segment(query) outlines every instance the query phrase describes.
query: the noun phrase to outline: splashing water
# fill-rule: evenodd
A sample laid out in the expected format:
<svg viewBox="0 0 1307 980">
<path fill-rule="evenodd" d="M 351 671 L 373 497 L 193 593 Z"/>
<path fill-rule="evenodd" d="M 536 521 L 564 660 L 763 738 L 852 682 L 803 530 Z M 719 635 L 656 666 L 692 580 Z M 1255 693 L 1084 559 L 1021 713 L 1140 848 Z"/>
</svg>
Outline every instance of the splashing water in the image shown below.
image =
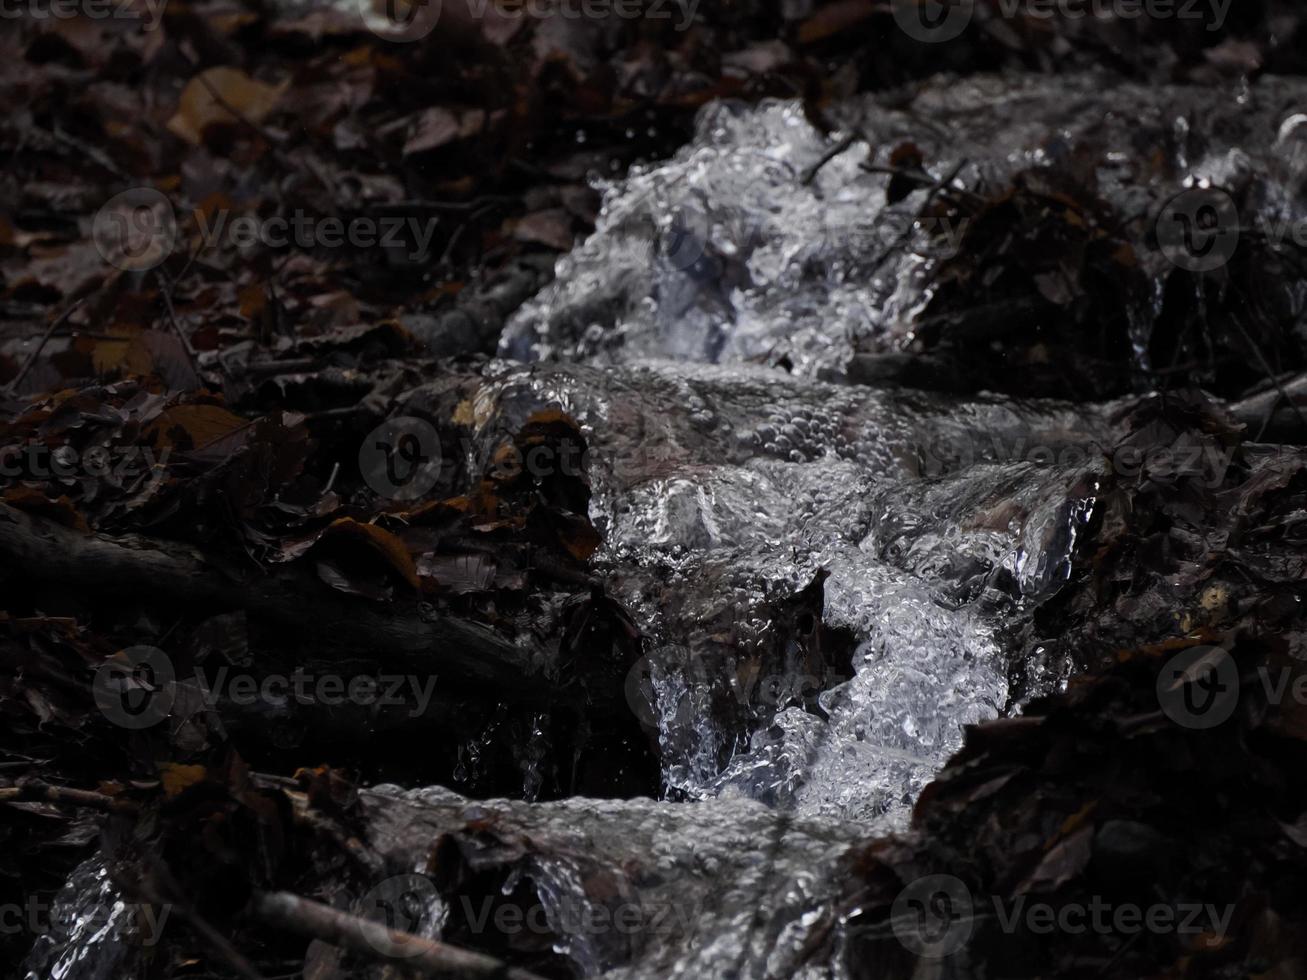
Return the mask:
<svg viewBox="0 0 1307 980">
<path fill-rule="evenodd" d="M 507 430 L 541 405 L 558 404 L 582 422 L 591 446 L 592 517 L 606 541 L 598 560 L 655 645 L 649 656 L 657 696 L 667 789 L 696 800 L 729 792 L 844 820 L 900 825 L 916 793 L 960 742 L 962 725 L 994 716 L 1006 702 L 1008 665 L 993 636 L 997 612 L 1047 597 L 1066 579 L 1076 532 L 1093 505 L 1093 442 L 1107 439 L 1107 424 L 1072 406 L 848 387 L 800 379 L 760 368 L 720 367 L 662 361 L 616 367 L 502 365 L 480 397 L 494 428 Z M 798 592 L 822 568 L 827 572 L 825 621 L 851 629 L 859 642 L 853 676 L 821 696 L 825 719 L 796 707 L 785 710 L 720 767 L 724 734 L 715 729 L 703 665 L 694 665 L 695 625 L 732 608 L 741 634 L 770 628 L 756 617 L 770 595 Z M 1062 461 L 1046 466 L 1020 459 L 985 462 L 948 474 L 960 451 L 972 453 L 993 448 L 1030 456 L 1033 447 L 1062 446 Z"/>
<path fill-rule="evenodd" d="M 49 919 L 26 959 L 24 980 L 109 980 L 119 975 L 131 953 L 127 942 L 134 931 L 132 911 L 120 896 L 98 856 L 79 864 L 53 900 Z"/>
<path fill-rule="evenodd" d="M 1301 218 L 1295 188 L 1304 176 L 1300 86 L 1268 78 L 1236 100 L 1214 106 L 1209 88 L 1120 85 L 1089 76 L 939 78 L 904 98 L 851 100 L 831 113 L 847 131 L 823 136 L 796 103 L 715 104 L 702 111 L 694 140 L 668 161 L 607 185 L 595 234 L 558 263 L 557 280 L 515 315 L 501 340 L 501 354 L 536 366 L 501 365 L 486 394 L 489 401 L 516 406 L 557 403 L 582 421 L 595 448 L 593 519 L 604 534 L 609 577 L 655 644 L 650 656 L 667 789 L 695 800 L 736 793 L 802 813 L 863 822 L 869 833 L 902 826 L 915 795 L 960 743 L 963 725 L 995 716 L 1008 703 L 1012 651 L 1002 650 L 997 632 L 1055 594 L 1070 573 L 1076 538 L 1092 513 L 1111 435 L 1110 409 L 987 396 L 959 397 L 839 385 L 857 353 L 908 349 L 915 317 L 931 299 L 931 273 L 958 245 L 963 228 L 916 218 L 938 187 L 1002 189 L 1022 169 L 1074 170 L 1085 146 L 1096 148 L 1096 190 L 1122 214 L 1140 213 L 1181 188 L 1257 174 L 1264 213 Z M 858 641 L 851 677 L 820 694 L 820 712 L 788 706 L 740 741 L 719 730 L 710 709 L 713 678 L 695 670 L 695 626 L 732 605 L 750 630 L 766 595 L 800 586 L 825 569 L 825 620 L 852 629 Z M 931 173 L 895 202 L 887 197 L 893 150 L 909 140 L 919 149 Z M 1037 692 L 1066 674 L 1066 664 L 1032 670 Z M 1159 282 L 1165 259 L 1154 249 L 1138 259 Z M 1131 341 L 1143 366 L 1149 337 L 1142 323 Z M 1140 140 L 1155 136 L 1166 159 L 1139 152 Z"/>
</svg>

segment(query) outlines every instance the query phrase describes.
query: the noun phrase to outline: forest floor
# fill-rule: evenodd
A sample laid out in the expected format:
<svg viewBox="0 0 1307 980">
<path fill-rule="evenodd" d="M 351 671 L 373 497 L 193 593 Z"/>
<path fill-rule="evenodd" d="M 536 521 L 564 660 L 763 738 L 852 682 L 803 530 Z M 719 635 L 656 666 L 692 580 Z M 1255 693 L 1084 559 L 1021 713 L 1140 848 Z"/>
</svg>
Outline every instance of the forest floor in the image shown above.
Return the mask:
<svg viewBox="0 0 1307 980">
<path fill-rule="evenodd" d="M 445 0 L 429 32 L 407 42 L 355 11 L 175 0 L 117 6 L 118 17 L 27 15 L 0 35 L 0 154 L 0 811 L 0 908 L 46 909 L 73 869 L 103 843 L 117 885 L 139 901 L 181 910 L 163 945 L 137 964 L 141 976 L 264 975 L 304 968 L 304 934 L 376 960 L 357 920 L 286 901 L 376 873 L 356 787 L 382 782 L 451 785 L 472 798 L 522 795 L 515 741 L 547 714 L 555 757 L 537 798 L 657 796 L 659 748 L 629 711 L 623 685 L 644 638 L 590 561 L 602 541 L 586 510 L 592 488 L 568 458 L 587 444 L 581 426 L 564 412 L 537 412 L 495 446 L 479 473 L 457 448 L 473 428 L 475 380 L 512 312 L 553 278 L 555 261 L 595 228 L 602 181 L 669 156 L 691 136 L 696 111 L 713 100 L 796 99 L 819 132 L 835 133 L 832 108 L 863 92 L 894 100 L 937 72 L 1108 70 L 1134 82 L 1203 85 L 1225 101 L 1251 78 L 1307 72 L 1307 16 L 1291 3 L 1251 2 L 1202 19 L 1047 17 L 980 0 L 956 39 L 931 44 L 904 27 L 902 5 L 857 2 L 611 5 L 596 16 L 525 16 L 518 5 Z M 1298 697 L 1307 654 L 1307 397 L 1301 243 L 1248 240 L 1220 272 L 1177 270 L 1145 375 L 1112 313 L 1132 278 L 1120 253 L 1075 237 L 1098 200 L 1070 161 L 1064 185 L 986 199 L 942 315 L 892 380 L 925 388 L 1062 396 L 1086 403 L 1138 395 L 1121 422 L 1133 447 L 1196 445 L 1232 462 L 1218 473 L 1147 475 L 1106 488 L 1067 588 L 1039 614 L 1033 634 L 1071 636 L 1082 672 L 1065 690 L 969 732 L 966 746 L 919 799 L 911 831 L 856 847 L 839 910 L 851 976 L 910 976 L 915 952 L 886 932 L 906 883 L 947 871 L 979 894 L 1173 906 L 1198 899 L 1234 909 L 1228 925 L 1191 934 L 1012 934 L 981 921 L 967 939 L 971 968 L 992 975 L 1300 976 L 1307 967 L 1301 875 L 1307 868 L 1307 698 Z M 235 666 L 260 676 L 414 674 L 442 651 L 440 689 L 410 692 L 432 709 L 385 727 L 352 706 L 287 715 L 265 698 L 214 708 L 178 679 Z M 510 828 L 468 818 L 459 831 L 461 887 L 516 847 Z M 456 962 L 454 975 L 495 975 L 500 965 L 570 976 L 551 952 L 470 937 L 486 958 Z M 1018 315 L 995 356 L 992 296 L 1029 289 L 1053 306 L 1062 335 Z M 435 446 L 393 421 L 398 400 L 422 387 L 442 413 Z M 1028 282 L 1031 256 L 1053 250 L 1078 279 L 1074 297 Z M 43 928 L 0 929 L 0 961 L 19 964 Z M 1190 688 L 1229 707 L 1220 725 L 1176 723 L 1194 705 Z M 544 480 L 505 462 L 534 452 L 560 462 Z M 435 975 L 461 954 L 433 946 L 415 960 Z M 466 748 L 488 729 L 500 732 L 469 777 Z M 316 976 L 347 975 L 355 961 L 316 961 Z M 1012 350 L 1028 353 L 1028 369 L 1006 374 Z"/>
</svg>

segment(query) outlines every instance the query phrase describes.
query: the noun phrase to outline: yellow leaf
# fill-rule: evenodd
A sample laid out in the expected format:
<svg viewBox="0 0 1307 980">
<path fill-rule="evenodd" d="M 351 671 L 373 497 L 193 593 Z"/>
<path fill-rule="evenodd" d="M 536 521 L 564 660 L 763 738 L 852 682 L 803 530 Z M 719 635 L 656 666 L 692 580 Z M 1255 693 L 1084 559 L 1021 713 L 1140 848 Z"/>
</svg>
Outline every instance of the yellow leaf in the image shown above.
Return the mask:
<svg viewBox="0 0 1307 980">
<path fill-rule="evenodd" d="M 256 125 L 270 114 L 288 87 L 290 82 L 274 87 L 255 80 L 239 69 L 219 66 L 207 70 L 191 79 L 183 89 L 176 114 L 167 122 L 167 128 L 177 136 L 195 145 L 202 141 L 205 127 L 216 122 L 235 124 L 243 119 Z M 228 106 L 239 114 L 239 118 L 229 111 Z"/>
<path fill-rule="evenodd" d="M 203 781 L 206 775 L 206 768 L 201 765 L 187 765 L 172 763 L 165 763 L 160 768 L 160 775 L 165 794 L 169 798 L 175 797 L 189 787 Z"/>
<path fill-rule="evenodd" d="M 475 426 L 476 422 L 476 414 L 473 402 L 469 399 L 463 399 L 457 405 L 454 413 L 453 420 L 454 424 L 470 427 Z"/>
<path fill-rule="evenodd" d="M 91 353 L 93 369 L 101 375 L 117 372 L 125 374 L 144 375 L 151 373 L 154 368 L 153 360 L 139 338 L 140 330 L 132 328 L 114 327 L 109 330 L 115 339 L 100 339 L 92 342 Z"/>
</svg>

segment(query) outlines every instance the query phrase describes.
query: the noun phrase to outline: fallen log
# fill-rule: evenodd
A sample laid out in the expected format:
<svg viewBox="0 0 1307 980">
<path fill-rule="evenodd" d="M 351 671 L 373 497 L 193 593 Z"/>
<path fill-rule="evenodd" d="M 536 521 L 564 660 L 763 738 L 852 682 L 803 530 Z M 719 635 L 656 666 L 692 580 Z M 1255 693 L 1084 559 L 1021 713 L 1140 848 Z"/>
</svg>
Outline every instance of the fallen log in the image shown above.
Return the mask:
<svg viewBox="0 0 1307 980">
<path fill-rule="evenodd" d="M 382 607 L 329 589 L 306 570 L 289 566 L 266 574 L 237 569 L 188 545 L 129 535 L 117 537 L 79 532 L 5 504 L 0 504 L 0 579 L 55 583 L 101 597 L 145 597 L 215 611 L 244 609 L 250 617 L 288 627 L 326 653 L 357 654 L 362 651 L 386 657 L 395 668 L 447 674 L 452 684 L 483 692 L 494 700 L 557 705 L 571 697 L 551 674 L 552 657 L 542 648 L 517 644 L 478 624 L 424 610 L 411 600 Z"/>
<path fill-rule="evenodd" d="M 1303 405 L 1307 403 L 1307 373 L 1288 378 L 1272 378 L 1265 388 L 1232 404 L 1229 411 L 1248 428 L 1248 438 L 1257 441 L 1299 441 L 1307 436 L 1307 415 Z"/>
</svg>

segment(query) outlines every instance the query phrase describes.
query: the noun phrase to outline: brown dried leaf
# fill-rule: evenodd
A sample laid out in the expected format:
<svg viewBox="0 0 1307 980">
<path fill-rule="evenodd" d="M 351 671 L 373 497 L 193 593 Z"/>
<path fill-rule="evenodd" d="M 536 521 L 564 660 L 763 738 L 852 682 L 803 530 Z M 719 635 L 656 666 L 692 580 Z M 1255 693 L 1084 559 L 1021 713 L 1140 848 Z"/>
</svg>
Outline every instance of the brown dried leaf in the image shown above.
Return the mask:
<svg viewBox="0 0 1307 980">
<path fill-rule="evenodd" d="M 146 432 L 162 445 L 175 445 L 183 435 L 190 441 L 190 448 L 200 448 L 248 425 L 246 420 L 219 406 L 204 404 L 175 405 L 165 410 Z"/>
<path fill-rule="evenodd" d="M 170 798 L 177 796 L 189 787 L 203 781 L 206 777 L 207 772 L 205 767 L 201 765 L 187 765 L 175 763 L 165 763 L 160 768 L 160 776 L 165 795 Z"/>
<path fill-rule="evenodd" d="M 71 499 L 65 494 L 53 500 L 49 499 L 38 489 L 21 485 L 6 488 L 2 498 L 4 502 L 22 510 L 33 513 L 54 521 L 64 526 L 88 533 L 90 529 L 84 517 L 76 509 Z"/>
<path fill-rule="evenodd" d="M 876 13 L 875 6 L 867 0 L 838 0 L 821 8 L 799 26 L 798 39 L 800 43 L 807 44 L 823 40 L 842 32 L 862 22 Z"/>
<path fill-rule="evenodd" d="M 214 93 L 250 123 L 258 124 L 272 112 L 289 83 L 274 87 L 255 80 L 239 69 L 219 65 L 201 73 L 188 82 L 181 95 L 177 112 L 167 123 L 167 129 L 193 145 L 201 144 L 205 127 L 215 122 L 236 123 L 240 121 L 214 97 Z"/>
<path fill-rule="evenodd" d="M 408 133 L 402 152 L 406 156 L 429 151 L 476 134 L 484 127 L 486 116 L 483 110 L 474 110 L 458 113 L 442 107 L 432 107 L 411 117 Z"/>
<path fill-rule="evenodd" d="M 573 245 L 572 218 L 564 208 L 553 208 L 535 212 L 517 220 L 512 235 L 519 241 L 540 243 L 561 251 L 569 251 Z"/>
<path fill-rule="evenodd" d="M 351 518 L 340 518 L 331 524 L 322 538 L 352 539 L 365 545 L 384 560 L 387 565 L 416 590 L 420 588 L 416 565 L 400 538 L 377 525 L 361 523 Z"/>
<path fill-rule="evenodd" d="M 1094 826 L 1088 824 L 1081 827 L 1047 851 L 1037 867 L 1015 890 L 1016 894 L 1049 892 L 1054 890 L 1081 873 L 1088 863 L 1091 854 Z"/>
</svg>

